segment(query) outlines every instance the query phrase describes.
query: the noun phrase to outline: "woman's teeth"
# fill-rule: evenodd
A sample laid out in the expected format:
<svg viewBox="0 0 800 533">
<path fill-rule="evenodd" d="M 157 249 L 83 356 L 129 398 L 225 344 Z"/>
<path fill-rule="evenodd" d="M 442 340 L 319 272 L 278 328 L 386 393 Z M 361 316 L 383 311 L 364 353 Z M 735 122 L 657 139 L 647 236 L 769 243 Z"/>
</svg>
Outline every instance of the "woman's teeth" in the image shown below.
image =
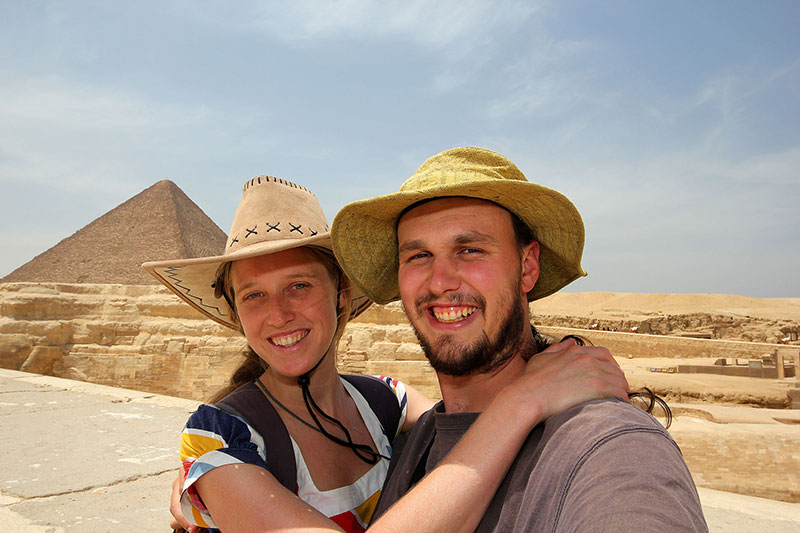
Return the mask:
<svg viewBox="0 0 800 533">
<path fill-rule="evenodd" d="M 278 346 L 285 347 L 291 346 L 295 344 L 304 338 L 308 333 L 308 331 L 303 331 L 284 336 L 276 337 L 270 337 L 269 341 Z"/>
<path fill-rule="evenodd" d="M 451 323 L 461 321 L 467 318 L 477 310 L 477 307 L 462 307 L 458 308 L 450 308 L 438 310 L 433 308 L 432 312 L 437 321 L 447 323 Z"/>
</svg>

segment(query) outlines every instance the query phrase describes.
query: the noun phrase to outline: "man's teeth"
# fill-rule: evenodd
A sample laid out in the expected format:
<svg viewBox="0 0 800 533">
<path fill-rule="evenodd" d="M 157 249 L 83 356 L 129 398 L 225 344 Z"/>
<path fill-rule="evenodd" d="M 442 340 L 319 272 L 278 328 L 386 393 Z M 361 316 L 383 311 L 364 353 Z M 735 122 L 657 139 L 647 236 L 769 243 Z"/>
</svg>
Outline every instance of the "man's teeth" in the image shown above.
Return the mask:
<svg viewBox="0 0 800 533">
<path fill-rule="evenodd" d="M 451 308 L 448 310 L 433 310 L 433 314 L 436 319 L 441 322 L 448 323 L 457 322 L 465 319 L 476 311 L 477 307 L 463 307 L 459 308 Z"/>
<path fill-rule="evenodd" d="M 293 333 L 294 334 L 278 337 L 271 337 L 270 340 L 275 345 L 284 347 L 291 346 L 295 344 L 304 338 L 308 334 L 308 330 L 303 332 Z"/>
</svg>

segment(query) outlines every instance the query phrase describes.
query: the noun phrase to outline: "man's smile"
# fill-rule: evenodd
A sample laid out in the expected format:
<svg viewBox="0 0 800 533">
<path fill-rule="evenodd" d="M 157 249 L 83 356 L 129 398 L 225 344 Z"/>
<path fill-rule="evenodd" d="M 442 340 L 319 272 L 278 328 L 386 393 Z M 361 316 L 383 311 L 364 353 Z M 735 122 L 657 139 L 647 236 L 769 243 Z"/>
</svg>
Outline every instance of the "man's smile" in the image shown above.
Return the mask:
<svg viewBox="0 0 800 533">
<path fill-rule="evenodd" d="M 474 306 L 432 306 L 429 311 L 437 321 L 445 323 L 453 323 L 465 320 L 475 312 L 478 308 Z"/>
</svg>

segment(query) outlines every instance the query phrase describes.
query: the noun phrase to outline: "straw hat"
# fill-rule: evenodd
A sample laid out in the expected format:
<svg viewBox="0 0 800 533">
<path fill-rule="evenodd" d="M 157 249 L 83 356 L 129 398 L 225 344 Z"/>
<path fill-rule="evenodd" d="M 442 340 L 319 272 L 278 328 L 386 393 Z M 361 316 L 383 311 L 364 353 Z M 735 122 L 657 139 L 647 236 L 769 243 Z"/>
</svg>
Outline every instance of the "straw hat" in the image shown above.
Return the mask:
<svg viewBox="0 0 800 533">
<path fill-rule="evenodd" d="M 144 263 L 143 268 L 190 305 L 208 317 L 230 328 L 238 329 L 229 305 L 215 284 L 219 268 L 223 263 L 273 253 L 304 246 L 318 247 L 332 251 L 329 227 L 322 208 L 317 199 L 309 189 L 288 181 L 270 176 L 259 176 L 248 181 L 243 186 L 242 197 L 235 214 L 224 253 L 218 256 L 150 262 Z M 351 319 L 368 307 L 371 302 L 352 286 Z"/>
<path fill-rule="evenodd" d="M 428 159 L 404 183 L 399 192 L 351 203 L 345 206 L 335 217 L 332 231 L 333 247 L 340 264 L 350 278 L 373 301 L 382 304 L 399 299 L 397 276 L 398 264 L 396 227 L 400 214 L 407 208 L 421 201 L 435 198 L 459 196 L 488 200 L 504 207 L 515 214 L 530 227 L 540 246 L 540 275 L 534 287 L 528 294 L 529 302 L 550 295 L 585 274 L 580 264 L 584 243 L 584 227 L 580 215 L 572 203 L 557 191 L 529 182 L 515 164 L 500 154 L 483 148 L 463 147 L 444 151 Z"/>
</svg>

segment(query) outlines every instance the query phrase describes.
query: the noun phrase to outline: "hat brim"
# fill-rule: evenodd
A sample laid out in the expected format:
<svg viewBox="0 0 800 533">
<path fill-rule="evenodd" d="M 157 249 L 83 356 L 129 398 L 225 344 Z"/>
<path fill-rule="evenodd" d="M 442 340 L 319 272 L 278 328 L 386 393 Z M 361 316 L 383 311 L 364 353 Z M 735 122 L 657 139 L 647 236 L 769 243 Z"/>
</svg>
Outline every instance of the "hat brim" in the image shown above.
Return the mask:
<svg viewBox="0 0 800 533">
<path fill-rule="evenodd" d="M 342 267 L 354 283 L 373 301 L 382 305 L 398 299 L 400 295 L 397 280 L 398 263 L 396 226 L 398 218 L 404 210 L 421 201 L 454 196 L 487 200 L 500 205 L 519 216 L 532 230 L 540 246 L 540 273 L 537 283 L 527 296 L 532 301 L 553 294 L 576 279 L 586 275 L 580 264 L 584 241 L 584 227 L 579 212 L 562 193 L 528 181 L 478 178 L 468 182 L 446 184 L 389 194 L 347 204 L 335 217 L 331 232 L 334 251 Z"/>
<path fill-rule="evenodd" d="M 251 245 L 231 253 L 208 257 L 147 262 L 141 266 L 151 275 L 191 306 L 207 317 L 227 327 L 238 330 L 232 311 L 225 298 L 216 296 L 215 284 L 218 270 L 225 263 L 275 253 L 289 249 L 307 246 L 323 248 L 332 251 L 331 235 L 327 232 L 310 237 L 299 239 L 287 239 L 279 241 L 268 241 Z M 355 286 L 351 286 L 351 310 L 350 319 L 354 318 L 365 310 L 372 302 Z"/>
</svg>

